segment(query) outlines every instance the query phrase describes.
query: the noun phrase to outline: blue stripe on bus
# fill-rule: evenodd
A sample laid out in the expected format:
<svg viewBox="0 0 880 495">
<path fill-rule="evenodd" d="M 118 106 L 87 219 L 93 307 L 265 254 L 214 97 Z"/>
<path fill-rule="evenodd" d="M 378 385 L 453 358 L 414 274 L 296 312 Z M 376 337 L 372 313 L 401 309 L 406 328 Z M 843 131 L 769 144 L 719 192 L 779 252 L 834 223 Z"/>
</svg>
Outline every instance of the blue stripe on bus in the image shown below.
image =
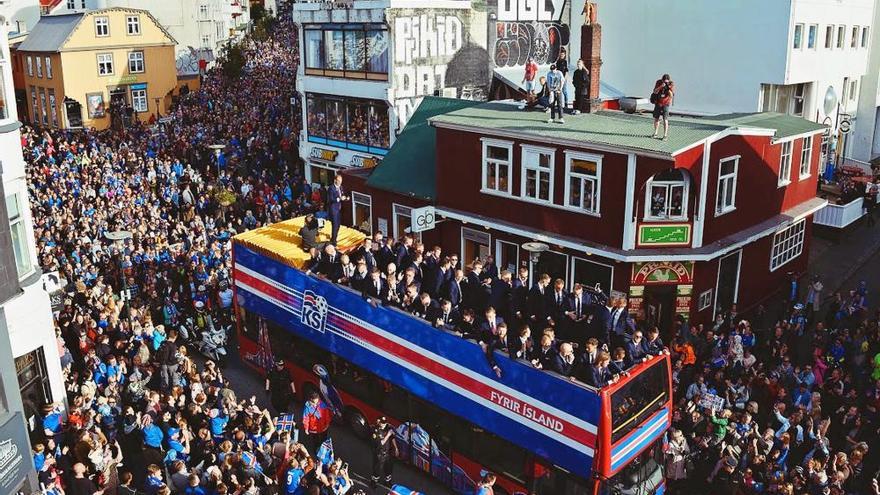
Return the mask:
<svg viewBox="0 0 880 495">
<path fill-rule="evenodd" d="M 644 424 L 632 432 L 628 438 L 612 448 L 612 455 L 611 472 L 615 471 L 638 454 L 640 450 L 662 435 L 669 417 L 668 410 L 664 407 Z M 625 451 L 625 455 L 620 455 Z"/>
</svg>

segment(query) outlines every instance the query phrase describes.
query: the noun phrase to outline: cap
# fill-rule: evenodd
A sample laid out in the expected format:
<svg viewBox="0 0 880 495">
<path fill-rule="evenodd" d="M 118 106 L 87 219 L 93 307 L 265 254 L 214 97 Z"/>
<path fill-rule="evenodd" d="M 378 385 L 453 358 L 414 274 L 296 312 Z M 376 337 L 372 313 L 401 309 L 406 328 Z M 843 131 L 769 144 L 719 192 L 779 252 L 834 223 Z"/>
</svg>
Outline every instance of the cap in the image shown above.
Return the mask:
<svg viewBox="0 0 880 495">
<path fill-rule="evenodd" d="M 201 309 L 204 307 L 204 303 L 201 301 L 196 301 L 195 304 L 196 309 Z"/>
<path fill-rule="evenodd" d="M 799 311 L 803 309 L 804 307 L 805 306 L 801 303 L 798 303 L 794 305 L 794 309 Z"/>
</svg>

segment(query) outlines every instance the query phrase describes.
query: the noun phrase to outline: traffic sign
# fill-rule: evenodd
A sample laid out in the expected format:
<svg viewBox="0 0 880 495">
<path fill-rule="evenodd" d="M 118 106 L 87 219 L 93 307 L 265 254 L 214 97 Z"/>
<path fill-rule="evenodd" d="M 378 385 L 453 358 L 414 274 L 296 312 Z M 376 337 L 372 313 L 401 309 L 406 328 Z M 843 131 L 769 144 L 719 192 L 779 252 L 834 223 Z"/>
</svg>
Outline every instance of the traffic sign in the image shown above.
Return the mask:
<svg viewBox="0 0 880 495">
<path fill-rule="evenodd" d="M 851 122 L 848 120 L 842 120 L 839 127 L 841 133 L 846 134 L 850 131 L 851 127 Z"/>
</svg>

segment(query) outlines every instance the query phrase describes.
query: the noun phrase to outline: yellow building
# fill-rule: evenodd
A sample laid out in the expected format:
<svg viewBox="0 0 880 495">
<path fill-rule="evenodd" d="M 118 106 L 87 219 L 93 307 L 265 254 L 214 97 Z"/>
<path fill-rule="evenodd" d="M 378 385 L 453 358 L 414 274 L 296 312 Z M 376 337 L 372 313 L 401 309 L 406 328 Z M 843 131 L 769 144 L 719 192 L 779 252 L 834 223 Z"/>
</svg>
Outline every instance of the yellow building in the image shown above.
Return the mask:
<svg viewBox="0 0 880 495">
<path fill-rule="evenodd" d="M 171 102 L 171 95 L 177 85 L 175 57 L 175 40 L 147 10 L 122 8 L 109 8 L 99 10 L 67 14 L 43 16 L 17 49 L 16 56 L 22 63 L 23 83 L 32 122 L 45 126 L 66 128 L 93 127 L 104 130 L 114 122 L 121 122 L 136 118 L 146 121 L 157 114 L 165 115 Z"/>
</svg>

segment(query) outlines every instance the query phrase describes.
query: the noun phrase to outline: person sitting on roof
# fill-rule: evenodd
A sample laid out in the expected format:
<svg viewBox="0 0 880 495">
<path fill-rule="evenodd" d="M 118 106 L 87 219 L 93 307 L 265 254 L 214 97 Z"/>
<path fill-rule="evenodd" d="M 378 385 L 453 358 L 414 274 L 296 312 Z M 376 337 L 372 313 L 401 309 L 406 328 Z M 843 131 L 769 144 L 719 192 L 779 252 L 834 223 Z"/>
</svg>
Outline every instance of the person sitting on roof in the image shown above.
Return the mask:
<svg viewBox="0 0 880 495">
<path fill-rule="evenodd" d="M 545 111 L 549 111 L 550 103 L 550 94 L 548 86 L 546 83 L 546 77 L 542 75 L 539 79 L 540 87 L 535 91 L 528 94 L 526 98 L 526 110 L 538 107 L 542 107 Z"/>
<path fill-rule="evenodd" d="M 324 243 L 322 243 L 317 240 L 320 231 L 318 219 L 312 214 L 306 215 L 303 227 L 299 230 L 299 234 L 302 240 L 301 248 L 308 253 L 313 248 L 321 251 Z"/>
</svg>

